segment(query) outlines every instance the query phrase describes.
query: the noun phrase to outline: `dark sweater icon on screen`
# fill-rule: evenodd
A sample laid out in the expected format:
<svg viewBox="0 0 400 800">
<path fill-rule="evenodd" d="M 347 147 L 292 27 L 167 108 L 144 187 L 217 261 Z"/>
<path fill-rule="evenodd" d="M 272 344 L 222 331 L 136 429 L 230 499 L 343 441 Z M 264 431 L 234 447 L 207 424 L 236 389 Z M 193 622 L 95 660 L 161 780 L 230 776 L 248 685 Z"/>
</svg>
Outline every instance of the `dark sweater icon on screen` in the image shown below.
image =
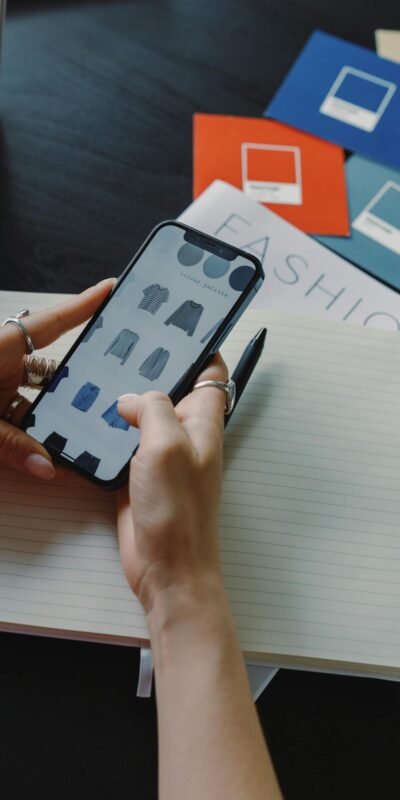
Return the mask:
<svg viewBox="0 0 400 800">
<path fill-rule="evenodd" d="M 81 387 L 71 402 L 72 406 L 79 410 L 83 412 L 87 412 L 91 407 L 97 398 L 100 392 L 100 388 L 92 383 L 88 382 Z"/>
<path fill-rule="evenodd" d="M 129 429 L 129 424 L 119 414 L 117 409 L 118 401 L 116 401 L 100 416 L 106 421 L 109 426 L 113 428 L 117 428 L 121 429 L 125 431 Z"/>
<path fill-rule="evenodd" d="M 165 325 L 169 325 L 171 324 L 181 329 L 186 332 L 188 336 L 192 336 L 196 328 L 203 310 L 203 306 L 191 300 L 187 300 L 165 321 Z"/>
<path fill-rule="evenodd" d="M 59 384 L 63 379 L 68 377 L 69 375 L 69 370 L 68 366 L 64 366 L 51 382 L 47 388 L 48 393 L 49 392 L 54 392 L 57 388 Z"/>
<path fill-rule="evenodd" d="M 155 314 L 159 309 L 163 303 L 167 301 L 169 297 L 169 293 L 168 289 L 157 284 L 152 284 L 143 290 L 143 297 L 138 307 L 141 309 L 146 310 L 152 314 Z"/>
<path fill-rule="evenodd" d="M 139 340 L 139 335 L 136 333 L 128 329 L 122 329 L 118 335 L 114 339 L 104 353 L 105 356 L 110 353 L 121 360 L 121 365 L 124 365 L 131 354 L 136 344 Z"/>
<path fill-rule="evenodd" d="M 139 374 L 144 377 L 152 381 L 158 378 L 162 372 L 169 358 L 169 352 L 161 347 L 158 347 L 146 358 L 139 368 Z"/>
<path fill-rule="evenodd" d="M 56 453 L 58 454 L 62 453 L 65 448 L 66 443 L 68 439 L 55 432 L 50 433 L 43 442 L 43 446 L 47 449 L 52 453 Z"/>
<path fill-rule="evenodd" d="M 103 326 L 103 320 L 102 316 L 99 316 L 85 335 L 83 339 L 82 338 L 82 343 L 83 343 L 89 342 L 96 330 L 101 329 Z"/>
<path fill-rule="evenodd" d="M 25 421 L 26 429 L 32 428 L 35 426 L 36 420 L 36 414 L 31 412 L 27 417 Z"/>
<path fill-rule="evenodd" d="M 95 474 L 101 460 L 87 451 L 83 451 L 75 460 L 75 464 L 79 466 L 87 472 L 93 475 Z"/>
</svg>

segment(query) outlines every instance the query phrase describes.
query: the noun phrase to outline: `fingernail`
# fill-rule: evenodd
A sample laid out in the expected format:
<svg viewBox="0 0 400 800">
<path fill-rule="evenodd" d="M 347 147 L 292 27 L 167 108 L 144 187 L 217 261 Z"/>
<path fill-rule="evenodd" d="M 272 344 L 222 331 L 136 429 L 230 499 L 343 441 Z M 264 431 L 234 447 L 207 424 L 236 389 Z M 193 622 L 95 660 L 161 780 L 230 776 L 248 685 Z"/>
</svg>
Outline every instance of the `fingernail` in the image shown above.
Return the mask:
<svg viewBox="0 0 400 800">
<path fill-rule="evenodd" d="M 110 280 L 112 280 L 114 284 L 117 282 L 117 278 L 113 277 L 109 278 L 103 279 L 101 281 L 100 280 L 96 286 L 101 286 L 107 284 L 109 284 Z"/>
<path fill-rule="evenodd" d="M 24 466 L 28 472 L 35 476 L 49 481 L 55 477 L 56 471 L 54 466 L 51 461 L 39 454 L 33 453 L 25 459 Z"/>
<path fill-rule="evenodd" d="M 118 402 L 123 402 L 132 400 L 132 399 L 137 397 L 140 395 L 133 393 L 129 393 L 122 395 L 118 398 Z"/>
</svg>

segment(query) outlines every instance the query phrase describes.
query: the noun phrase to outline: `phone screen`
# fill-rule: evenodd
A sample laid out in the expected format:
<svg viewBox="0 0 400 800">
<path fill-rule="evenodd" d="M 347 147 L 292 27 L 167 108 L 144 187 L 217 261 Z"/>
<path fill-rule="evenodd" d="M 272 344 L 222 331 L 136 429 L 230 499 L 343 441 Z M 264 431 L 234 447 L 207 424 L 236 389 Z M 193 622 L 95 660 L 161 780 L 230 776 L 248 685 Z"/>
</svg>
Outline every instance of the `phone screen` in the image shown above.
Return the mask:
<svg viewBox="0 0 400 800">
<path fill-rule="evenodd" d="M 102 312 L 94 318 L 74 352 L 63 363 L 25 422 L 24 428 L 52 453 L 61 456 L 84 472 L 102 481 L 113 481 L 131 457 L 139 442 L 139 433 L 118 414 L 117 399 L 122 394 L 131 392 L 140 394 L 155 388 L 169 394 L 189 368 L 198 358 L 240 296 L 254 279 L 256 271 L 254 261 L 236 253 L 235 248 L 227 248 L 228 259 L 189 241 L 190 232 L 172 222 L 159 228 L 113 292 Z M 204 237 L 196 241 L 207 242 L 208 237 Z"/>
</svg>

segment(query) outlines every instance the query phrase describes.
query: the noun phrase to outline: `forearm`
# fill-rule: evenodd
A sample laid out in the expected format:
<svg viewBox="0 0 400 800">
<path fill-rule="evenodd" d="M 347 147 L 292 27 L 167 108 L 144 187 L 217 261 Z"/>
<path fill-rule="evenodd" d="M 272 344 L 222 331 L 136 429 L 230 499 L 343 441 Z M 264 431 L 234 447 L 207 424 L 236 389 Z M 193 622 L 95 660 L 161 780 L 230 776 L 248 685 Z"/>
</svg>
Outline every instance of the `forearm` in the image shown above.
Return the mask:
<svg viewBox="0 0 400 800">
<path fill-rule="evenodd" d="M 191 392 L 174 409 L 168 397 L 154 391 L 142 397 L 120 397 L 118 410 L 128 423 L 140 429 L 141 438 L 138 452 L 132 460 L 130 478 L 130 514 L 127 496 L 119 511 L 119 537 L 122 562 L 130 584 L 146 611 L 154 659 L 158 717 L 160 800 L 279 800 L 281 796 L 257 718 L 220 574 L 217 529 L 219 489 L 221 484 L 225 394 L 212 386 L 201 392 Z M 227 367 L 217 357 L 199 377 L 200 381 L 227 381 Z"/>
<path fill-rule="evenodd" d="M 205 585 L 203 580 L 196 588 L 191 587 L 186 590 L 165 592 L 158 600 L 148 617 L 155 665 L 159 734 L 159 766 L 160 800 L 183 800 L 190 796 L 191 800 L 220 800 L 228 797 L 232 800 L 276 800 L 281 797 L 250 692 L 245 668 L 222 585 L 215 577 Z"/>
</svg>

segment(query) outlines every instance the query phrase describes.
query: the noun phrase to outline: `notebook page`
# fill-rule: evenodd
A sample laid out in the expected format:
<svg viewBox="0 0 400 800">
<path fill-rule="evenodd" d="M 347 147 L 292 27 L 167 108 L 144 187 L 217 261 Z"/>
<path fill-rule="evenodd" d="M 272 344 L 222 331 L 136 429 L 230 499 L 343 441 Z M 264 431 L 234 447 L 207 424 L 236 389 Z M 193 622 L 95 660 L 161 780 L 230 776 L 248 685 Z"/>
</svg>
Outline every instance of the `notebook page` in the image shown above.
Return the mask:
<svg viewBox="0 0 400 800">
<path fill-rule="evenodd" d="M 243 649 L 249 653 L 271 655 L 282 663 L 295 657 L 400 668 L 400 503 L 398 490 L 400 475 L 400 338 L 398 334 L 329 322 L 248 311 L 222 349 L 232 369 L 248 339 L 264 324 L 269 328 L 264 354 L 226 432 L 224 480 L 221 513 L 221 551 L 225 580 Z"/>
<path fill-rule="evenodd" d="M 76 476 L 52 483 L 42 482 L 0 466 L 0 626 L 11 628 L 16 625 L 96 635 L 100 638 L 119 637 L 141 639 L 148 638 L 143 612 L 128 586 L 120 565 L 115 524 L 115 494 L 103 491 Z M 69 296 L 13 292 L 0 292 L 0 320 L 27 306 L 33 311 L 61 302 Z M 40 352 L 60 359 L 76 338 L 76 330 Z"/>
<path fill-rule="evenodd" d="M 399 440 L 394 421 L 397 383 L 393 363 L 400 358 L 396 335 L 309 320 L 288 319 L 268 314 L 268 336 L 265 354 L 227 430 L 221 521 L 223 570 L 243 649 L 255 654 L 296 655 L 398 666 L 397 621 L 400 602 L 391 571 L 398 567 L 397 532 L 398 506 L 396 495 L 400 466 L 393 453 Z M 0 619 L 4 622 L 112 636 L 146 638 L 147 633 L 141 609 L 130 593 L 120 568 L 115 535 L 114 497 L 73 477 L 62 488 L 32 480 L 0 467 L 0 582 Z M 266 322 L 265 313 L 248 312 L 225 346 L 224 354 L 232 369 L 249 338 Z M 33 310 L 60 301 L 64 296 L 1 292 L 0 311 L 3 317 L 26 304 Z M 49 352 L 58 358 L 75 336 L 74 332 Z"/>
</svg>

